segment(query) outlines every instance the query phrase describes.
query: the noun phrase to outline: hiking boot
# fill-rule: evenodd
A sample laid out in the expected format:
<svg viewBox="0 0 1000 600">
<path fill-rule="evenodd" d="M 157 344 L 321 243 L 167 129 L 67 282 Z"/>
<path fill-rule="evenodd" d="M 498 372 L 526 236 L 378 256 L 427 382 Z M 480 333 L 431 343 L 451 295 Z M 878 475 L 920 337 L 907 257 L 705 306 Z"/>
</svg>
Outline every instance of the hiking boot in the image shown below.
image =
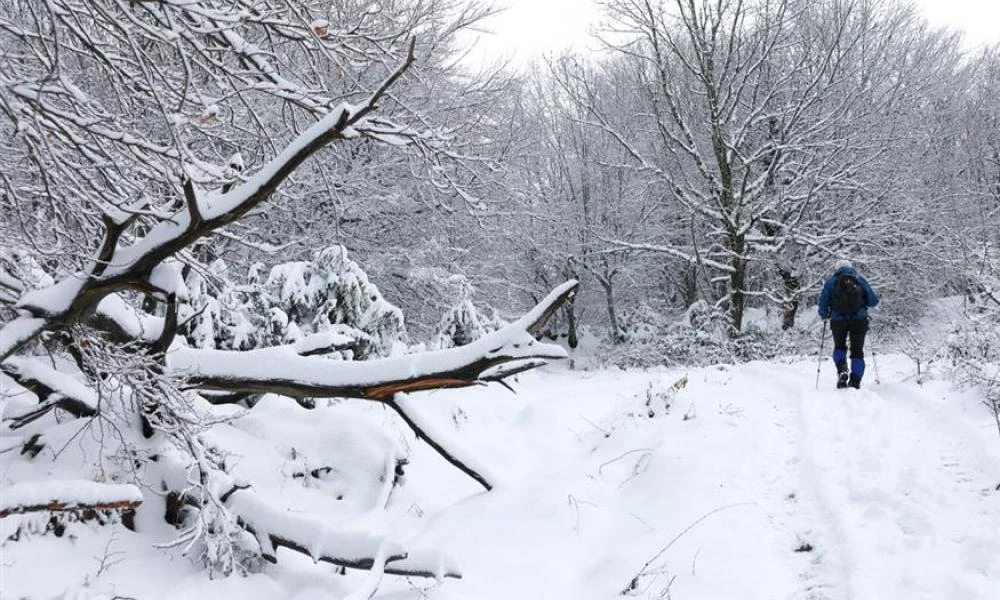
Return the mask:
<svg viewBox="0 0 1000 600">
<path fill-rule="evenodd" d="M 843 371 L 838 374 L 837 388 L 839 389 L 848 388 L 849 376 L 847 371 Z"/>
<path fill-rule="evenodd" d="M 849 386 L 856 389 L 860 389 L 861 378 L 857 375 L 851 374 L 848 381 Z"/>
</svg>

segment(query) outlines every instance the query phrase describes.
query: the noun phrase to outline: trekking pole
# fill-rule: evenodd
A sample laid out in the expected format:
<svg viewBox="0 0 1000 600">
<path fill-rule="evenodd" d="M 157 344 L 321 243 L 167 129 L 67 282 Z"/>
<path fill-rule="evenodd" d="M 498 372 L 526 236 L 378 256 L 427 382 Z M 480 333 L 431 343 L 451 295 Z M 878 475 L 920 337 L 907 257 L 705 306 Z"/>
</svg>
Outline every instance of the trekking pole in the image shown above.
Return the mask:
<svg viewBox="0 0 1000 600">
<path fill-rule="evenodd" d="M 823 360 L 823 348 L 825 340 L 825 336 L 827 321 L 826 319 L 823 319 L 823 325 L 821 335 L 819 355 L 817 367 L 816 385 L 816 389 L 818 390 L 819 384 L 821 367 Z"/>
<path fill-rule="evenodd" d="M 873 343 L 870 344 L 872 357 L 872 362 L 875 374 L 875 383 L 880 385 L 880 380 L 876 357 L 875 347 Z"/>
</svg>

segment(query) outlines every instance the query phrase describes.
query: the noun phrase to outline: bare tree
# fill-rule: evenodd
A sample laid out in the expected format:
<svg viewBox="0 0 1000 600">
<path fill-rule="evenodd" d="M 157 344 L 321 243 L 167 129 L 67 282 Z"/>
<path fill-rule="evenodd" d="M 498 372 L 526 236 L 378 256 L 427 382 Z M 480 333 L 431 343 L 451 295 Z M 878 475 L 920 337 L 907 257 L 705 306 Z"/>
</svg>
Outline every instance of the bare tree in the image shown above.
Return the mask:
<svg viewBox="0 0 1000 600">
<path fill-rule="evenodd" d="M 574 75 L 588 68 L 585 58 L 565 55 L 542 66 L 526 81 L 514 118 L 523 148 L 511 161 L 509 187 L 513 208 L 494 216 L 504 244 L 520 256 L 528 272 L 526 276 L 538 282 L 538 289 L 546 289 L 559 278 L 578 278 L 598 293 L 580 296 L 574 304 L 575 313 L 566 314 L 571 337 L 576 335 L 572 328 L 586 312 L 590 324 L 600 323 L 612 343 L 622 342 L 621 297 L 632 281 L 647 279 L 647 265 L 634 259 L 636 252 L 609 245 L 608 239 L 643 239 L 647 226 L 660 220 L 651 216 L 658 206 L 649 200 L 645 187 L 649 179 L 623 163 L 625 153 L 605 133 L 588 125 L 583 109 L 572 96 L 580 91 L 579 79 Z M 600 102 L 625 110 L 632 95 L 629 90 L 601 80 Z"/>
<path fill-rule="evenodd" d="M 593 102 L 590 93 L 575 96 L 589 111 L 589 121 L 612 136 L 629 153 L 632 164 L 658 178 L 665 188 L 664 201 L 693 218 L 693 234 L 682 244 L 677 239 L 627 246 L 667 253 L 705 269 L 710 283 L 720 286 L 717 302 L 726 308 L 735 332 L 741 328 L 748 296 L 765 293 L 784 303 L 790 319 L 807 274 L 800 271 L 804 259 L 817 250 L 832 256 L 850 235 L 851 225 L 836 217 L 847 209 L 859 212 L 883 199 L 868 177 L 868 166 L 895 148 L 896 136 L 880 122 L 916 96 L 910 86 L 920 87 L 928 70 L 909 55 L 911 44 L 894 41 L 899 37 L 921 38 L 912 10 L 892 4 L 854 0 L 833 0 L 818 3 L 781 0 L 702 2 L 691 1 L 613 0 L 604 3 L 615 24 L 606 41 L 622 62 L 631 63 L 636 87 L 648 108 L 640 118 L 648 134 L 638 136 L 617 125 L 608 110 Z M 752 280 L 768 270 L 753 268 L 757 260 L 775 258 L 781 286 L 755 284 Z M 923 36 L 925 58 L 941 65 L 950 47 L 946 40 Z"/>
</svg>

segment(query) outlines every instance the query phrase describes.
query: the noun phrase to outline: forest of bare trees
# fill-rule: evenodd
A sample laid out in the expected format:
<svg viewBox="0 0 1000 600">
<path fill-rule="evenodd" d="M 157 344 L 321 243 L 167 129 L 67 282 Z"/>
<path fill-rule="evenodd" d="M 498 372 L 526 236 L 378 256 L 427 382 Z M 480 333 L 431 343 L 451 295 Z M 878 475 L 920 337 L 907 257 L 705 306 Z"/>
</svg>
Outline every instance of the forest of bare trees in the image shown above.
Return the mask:
<svg viewBox="0 0 1000 600">
<path fill-rule="evenodd" d="M 325 546 L 296 539 L 304 525 L 277 514 L 258 483 L 232 477 L 220 440 L 206 434 L 228 419 L 220 407 L 251 408 L 264 395 L 283 396 L 307 410 L 328 397 L 382 403 L 457 468 L 488 489 L 490 477 L 407 413 L 421 390 L 496 382 L 566 354 L 587 336 L 601 361 L 643 365 L 753 358 L 756 352 L 800 351 L 816 332 L 796 327 L 836 258 L 851 258 L 883 295 L 884 331 L 901 330 L 934 299 L 962 297 L 969 315 L 949 349 L 958 377 L 1000 388 L 976 378 L 1000 347 L 1000 47 L 966 50 L 958 34 L 929 26 L 912 8 L 887 0 L 605 0 L 599 53 L 555 55 L 524 70 L 466 64 L 460 36 L 497 10 L 480 0 L 201 0 L 0 0 L 0 321 L 0 363 L 5 389 L 29 392 L 35 403 L 3 410 L 4 427 L 29 432 L 20 455 L 66 443 L 68 420 L 88 420 L 112 431 L 92 451 L 115 459 L 117 480 L 137 486 L 178 530 L 177 544 L 220 573 L 246 572 L 281 545 L 336 564 L 400 574 L 460 576 L 444 557 L 412 553 L 377 536 L 329 531 Z M 386 453 L 388 475 L 370 485 L 392 487 L 399 457 Z M 773 316 L 779 326 L 767 331 L 751 313 Z"/>
</svg>

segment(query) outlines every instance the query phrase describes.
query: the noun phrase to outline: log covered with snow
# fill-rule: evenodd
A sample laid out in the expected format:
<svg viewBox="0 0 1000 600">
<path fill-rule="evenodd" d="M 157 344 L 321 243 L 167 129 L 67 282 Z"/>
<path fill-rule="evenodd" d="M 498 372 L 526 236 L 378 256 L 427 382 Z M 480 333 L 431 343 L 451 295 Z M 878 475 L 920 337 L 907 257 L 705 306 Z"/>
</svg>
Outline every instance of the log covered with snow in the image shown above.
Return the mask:
<svg viewBox="0 0 1000 600">
<path fill-rule="evenodd" d="M 0 497 L 0 518 L 16 514 L 47 511 L 52 512 L 93 510 L 97 511 L 126 510 L 134 509 L 143 502 L 142 494 L 136 486 L 128 484 L 107 484 L 84 480 L 66 480 L 62 481 L 16 483 L 5 487 Z"/>
<path fill-rule="evenodd" d="M 362 531 L 346 531 L 312 516 L 294 513 L 282 507 L 274 507 L 252 492 L 240 489 L 229 494 L 224 504 L 238 516 L 240 524 L 256 537 L 263 557 L 270 562 L 277 562 L 277 548 L 282 547 L 304 554 L 318 562 L 325 562 L 349 568 L 368 569 L 378 566 L 378 555 L 385 556 L 385 572 L 392 574 L 441 578 L 461 578 L 461 572 L 454 560 L 441 552 L 429 550 L 410 552 L 402 545 L 375 534 Z"/>
</svg>

